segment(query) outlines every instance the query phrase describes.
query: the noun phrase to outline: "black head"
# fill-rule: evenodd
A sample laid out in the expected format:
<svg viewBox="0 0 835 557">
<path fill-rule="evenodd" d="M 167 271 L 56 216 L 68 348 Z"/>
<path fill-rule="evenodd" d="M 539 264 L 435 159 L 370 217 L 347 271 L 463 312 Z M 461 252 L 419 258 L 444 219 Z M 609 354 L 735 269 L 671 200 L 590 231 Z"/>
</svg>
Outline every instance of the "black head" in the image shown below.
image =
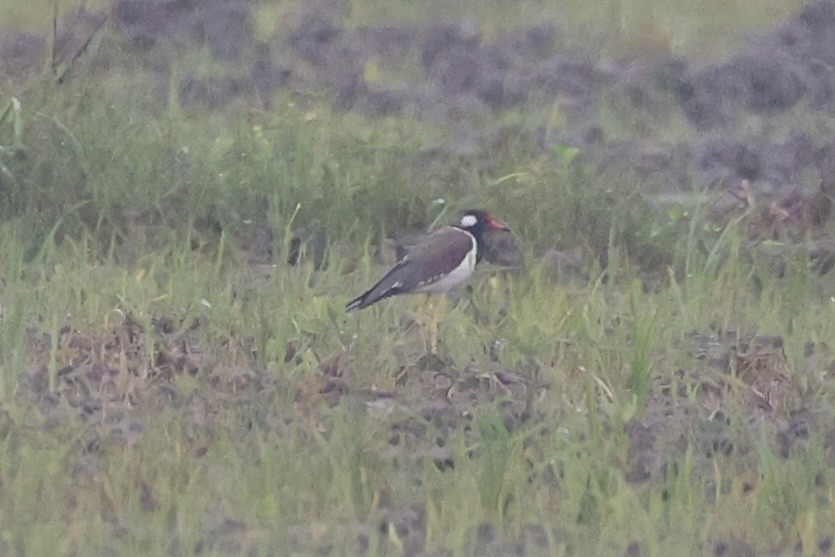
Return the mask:
<svg viewBox="0 0 835 557">
<path fill-rule="evenodd" d="M 503 223 L 493 218 L 487 211 L 481 210 L 468 210 L 463 212 L 456 227 L 471 233 L 475 237 L 477 244 L 477 258 L 480 260 L 484 253 L 485 248 L 482 235 L 486 232 L 491 231 L 509 231 L 509 228 Z"/>
<path fill-rule="evenodd" d="M 457 227 L 474 234 L 480 234 L 488 230 L 494 230 L 509 231 L 509 229 L 504 223 L 492 218 L 488 212 L 483 210 L 468 210 L 463 212 L 459 221 Z"/>
</svg>

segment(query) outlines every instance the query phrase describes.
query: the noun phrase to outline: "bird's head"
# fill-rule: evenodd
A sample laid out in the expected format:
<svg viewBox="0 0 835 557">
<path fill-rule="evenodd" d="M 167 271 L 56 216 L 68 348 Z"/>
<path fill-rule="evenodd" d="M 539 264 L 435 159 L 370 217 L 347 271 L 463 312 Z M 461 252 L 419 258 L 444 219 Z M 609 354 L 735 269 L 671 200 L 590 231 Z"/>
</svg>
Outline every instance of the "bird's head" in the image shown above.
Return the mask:
<svg viewBox="0 0 835 557">
<path fill-rule="evenodd" d="M 509 231 L 509 228 L 503 223 L 493 218 L 487 211 L 481 210 L 468 210 L 463 212 L 457 227 L 472 233 L 477 237 L 488 230 Z"/>
</svg>

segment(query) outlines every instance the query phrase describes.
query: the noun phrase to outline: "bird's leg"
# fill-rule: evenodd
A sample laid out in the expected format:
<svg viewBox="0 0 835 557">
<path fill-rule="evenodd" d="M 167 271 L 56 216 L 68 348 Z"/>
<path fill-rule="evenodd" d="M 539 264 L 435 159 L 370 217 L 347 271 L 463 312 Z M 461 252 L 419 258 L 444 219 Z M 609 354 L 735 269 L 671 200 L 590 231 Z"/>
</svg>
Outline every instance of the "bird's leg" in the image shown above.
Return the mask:
<svg viewBox="0 0 835 557">
<path fill-rule="evenodd" d="M 427 293 L 425 301 L 425 306 L 426 311 L 425 316 L 426 319 L 425 324 L 428 331 L 430 351 L 431 354 L 437 354 L 437 328 L 434 321 L 435 301 L 432 295 L 428 294 Z"/>
<path fill-rule="evenodd" d="M 436 301 L 432 296 L 428 296 L 430 305 L 429 312 L 429 324 L 430 346 L 431 354 L 437 354 L 437 343 L 438 323 L 436 319 Z"/>
<path fill-rule="evenodd" d="M 445 307 L 446 297 L 442 295 L 432 300 L 430 319 L 430 332 L 431 354 L 437 354 L 438 342 L 438 331 Z"/>
<path fill-rule="evenodd" d="M 430 343 L 428 337 L 428 329 L 430 329 L 431 301 L 431 296 L 427 295 L 422 297 L 418 308 L 412 314 L 412 316 L 421 333 L 421 336 L 426 349 Z"/>
<path fill-rule="evenodd" d="M 419 309 L 413 314 L 415 322 L 421 329 L 424 342 L 426 345 L 428 336 L 428 346 L 430 354 L 437 354 L 438 348 L 438 333 L 439 327 L 444 311 L 446 299 L 445 296 L 427 294 L 422 301 Z"/>
</svg>

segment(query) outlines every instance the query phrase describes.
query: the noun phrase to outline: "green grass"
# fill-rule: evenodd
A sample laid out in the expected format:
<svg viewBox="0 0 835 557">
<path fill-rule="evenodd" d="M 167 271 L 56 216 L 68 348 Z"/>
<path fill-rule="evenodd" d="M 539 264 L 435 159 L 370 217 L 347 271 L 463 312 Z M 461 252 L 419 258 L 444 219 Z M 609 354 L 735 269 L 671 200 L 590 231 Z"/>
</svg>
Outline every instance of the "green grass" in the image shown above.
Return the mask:
<svg viewBox="0 0 835 557">
<path fill-rule="evenodd" d="M 489 165 L 460 156 L 428 169 L 413 163 L 413 154 L 444 144 L 439 126 L 396 117 L 378 121 L 330 111 L 328 99 L 281 95 L 269 113 L 238 105 L 214 114 L 160 103 L 116 78 L 104 78 L 0 90 L 17 100 L 0 124 L 0 414 L 0 552 L 5 554 L 234 555 L 508 555 L 520 544 L 533 555 L 716 555 L 721 544 L 745 543 L 758 554 L 822 554 L 835 533 L 832 499 L 832 360 L 824 346 L 835 334 L 830 277 L 819 277 L 793 259 L 780 277 L 748 253 L 743 223 L 718 231 L 695 212 L 662 214 L 646 204 L 632 175 L 599 175 L 567 146 L 533 155 L 520 139 L 490 153 Z M 442 364 L 424 363 L 424 336 L 412 317 L 418 300 L 394 299 L 357 314 L 346 315 L 343 304 L 385 269 L 374 256 L 382 237 L 426 229 L 468 206 L 484 206 L 511 225 L 527 257 L 524 269 L 482 268 L 442 321 Z M 744 387 L 694 355 L 693 335 L 782 336 L 794 395 L 792 413 L 753 411 Z M 556 282 L 536 259 L 548 248 L 580 248 L 588 257 L 588 281 Z M 326 267 L 286 264 L 291 232 L 303 226 L 326 230 Z M 253 238 L 265 229 L 275 233 L 271 265 L 252 262 Z M 797 416 L 807 416 L 808 434 L 782 455 L 778 439 Z M 642 454 L 634 425 L 648 424 L 655 445 Z M 716 414 L 706 386 L 724 382 L 720 414 Z M 367 1 L 352 16 L 361 24 L 383 7 Z M 635 458 L 648 458 L 649 479 L 634 478 Z M 523 24 L 541 3 L 526 2 L 515 16 Z M 387 3 L 379 18 L 397 17 L 401 4 Z"/>
<path fill-rule="evenodd" d="M 442 325 L 444 345 L 458 379 L 500 367 L 520 374 L 543 390 L 518 397 L 533 417 L 507 425 L 502 408 L 515 397 L 501 395 L 467 407 L 471 417 L 424 414 L 418 402 L 426 391 L 394 384 L 401 367 L 415 364 L 424 340 L 407 319 L 412 302 L 398 299 L 352 317 L 343 312 L 344 301 L 381 270 L 362 255 L 382 229 L 397 230 L 397 219 L 378 225 L 383 215 L 413 215 L 413 226 L 431 218 L 430 194 L 414 183 L 381 183 L 403 148 L 381 140 L 366 150 L 333 114 L 311 123 L 291 110 L 272 116 L 280 125 L 240 125 L 214 135 L 199 136 L 200 125 L 159 119 L 116 137 L 98 137 L 105 120 L 80 110 L 64 122 L 83 149 L 65 150 L 57 139 L 22 135 L 33 156 L 11 170 L 31 188 L 19 204 L 29 208 L 3 225 L 2 409 L 2 541 L 13 554 L 39 554 L 48 551 L 127 554 L 275 552 L 353 554 L 366 544 L 372 554 L 399 554 L 419 547 L 465 555 L 502 554 L 477 534 L 489 525 L 505 540 L 530 540 L 529 550 L 559 555 L 614 554 L 636 543 L 646 555 L 710 554 L 715 540 L 742 539 L 759 551 L 814 546 L 832 533 L 826 439 L 816 434 L 790 459 L 778 457 L 768 437 L 745 425 L 744 408 L 730 407 L 736 453 L 706 459 L 693 433 L 679 432 L 695 443 L 674 454 L 666 472 L 645 485 L 625 480 L 630 441 L 624 426 L 646 412 L 657 381 L 673 383 L 676 365 L 696 366 L 676 349 L 690 331 L 707 331 L 714 324 L 785 336 L 790 360 L 800 367 L 803 343 L 835 334 L 823 281 L 799 268 L 780 279 L 767 275 L 758 291 L 750 277 L 757 269 L 738 256 L 740 241 L 733 233 L 701 240 L 718 243 L 713 251 L 673 252 L 696 233 L 689 226 L 665 236 L 666 263 L 674 272 L 664 280 L 644 276 L 629 253 L 648 243 L 647 210 L 633 196 L 616 197 L 586 172 L 568 169 L 550 154 L 535 160 L 506 154 L 525 175 L 481 192 L 518 231 L 529 254 L 548 245 L 536 232 L 610 254 L 607 275 L 576 286 L 551 283 L 535 266 L 509 274 L 486 271 Z M 107 334 L 126 314 L 143 327 L 137 356 L 121 355 L 124 372 L 109 390 L 110 409 L 83 420 L 71 409 L 58 372 L 72 363 L 73 353 L 58 340 L 64 325 L 93 340 L 104 360 Z M 249 269 L 234 236 L 247 218 L 283 229 L 315 219 L 325 223 L 331 236 L 327 269 L 278 264 L 266 276 Z M 152 318 L 204 321 L 192 342 L 198 372 L 154 378 L 160 350 Z M 126 215 L 146 210 L 161 214 L 156 248 L 121 262 L 118 249 L 132 234 Z M 345 353 L 350 391 L 333 408 L 316 392 L 320 363 Z M 53 178 L 87 166 L 89 188 L 56 192 L 61 205 L 44 204 Z M 65 393 L 50 410 L 23 383 L 40 364 L 47 367 L 51 390 Z M 223 207 L 225 235 L 215 238 L 195 225 L 213 207 Z M 381 412 L 368 411 L 363 393 L 376 389 L 397 391 L 394 405 Z M 825 408 L 828 381 L 808 377 L 815 407 Z M 454 468 L 438 468 L 432 458 L 435 440 L 442 440 Z M 530 198 L 555 185 L 564 191 L 558 201 L 532 202 Z M 497 362 L 489 360 L 487 347 L 497 339 L 506 345 Z M 258 375 L 259 388 L 234 385 L 247 372 Z M 402 432 L 396 445 L 390 439 L 400 423 L 429 433 Z M 335 193 L 342 206 L 324 202 L 324 186 Z M 80 209 L 58 210 L 83 204 L 97 217 L 86 221 Z M 358 272 L 342 275 L 350 259 L 359 260 Z M 38 176 L 37 167 L 48 159 L 53 173 Z M 49 122 L 46 131 L 61 138 L 66 132 Z M 42 349 L 32 345 L 43 332 L 50 335 Z M 195 247 L 192 235 L 201 233 L 208 242 Z M 191 200 L 187 209 L 166 199 Z M 127 126 L 131 114 L 112 116 Z M 414 198 L 397 198 L 410 187 Z"/>
</svg>

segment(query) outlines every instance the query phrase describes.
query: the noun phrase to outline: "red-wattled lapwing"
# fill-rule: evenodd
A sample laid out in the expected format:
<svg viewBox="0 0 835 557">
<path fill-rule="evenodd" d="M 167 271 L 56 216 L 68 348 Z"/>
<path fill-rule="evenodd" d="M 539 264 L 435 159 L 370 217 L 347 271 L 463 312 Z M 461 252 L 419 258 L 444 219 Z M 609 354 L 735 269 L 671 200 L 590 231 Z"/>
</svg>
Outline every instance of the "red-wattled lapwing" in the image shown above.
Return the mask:
<svg viewBox="0 0 835 557">
<path fill-rule="evenodd" d="M 386 298 L 397 295 L 422 293 L 444 295 L 452 288 L 468 279 L 473 273 L 476 265 L 483 257 L 485 250 L 483 234 L 489 230 L 510 231 L 506 225 L 492 218 L 487 211 L 480 210 L 468 210 L 463 213 L 457 225 L 443 227 L 423 238 L 372 287 L 348 303 L 346 309 L 350 311 L 362 309 Z M 437 353 L 437 319 L 430 329 L 431 348 L 433 353 Z"/>
</svg>

